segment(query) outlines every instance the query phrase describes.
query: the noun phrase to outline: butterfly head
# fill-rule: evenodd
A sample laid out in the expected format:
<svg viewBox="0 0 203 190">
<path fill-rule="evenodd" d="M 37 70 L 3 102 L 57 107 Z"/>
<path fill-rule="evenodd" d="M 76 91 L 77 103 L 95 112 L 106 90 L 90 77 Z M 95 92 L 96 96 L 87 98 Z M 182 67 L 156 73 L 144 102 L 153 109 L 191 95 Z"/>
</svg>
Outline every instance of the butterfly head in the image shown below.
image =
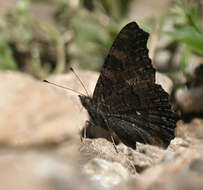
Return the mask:
<svg viewBox="0 0 203 190">
<path fill-rule="evenodd" d="M 80 100 L 82 105 L 88 110 L 88 109 L 91 104 L 91 100 L 92 100 L 89 96 L 79 95 Z"/>
<path fill-rule="evenodd" d="M 79 96 L 81 103 L 83 106 L 87 111 L 90 117 L 92 122 L 96 125 L 102 125 L 100 126 L 104 125 L 104 121 L 103 120 L 102 114 L 98 109 L 96 104 L 94 103 L 92 98 L 88 96 L 83 95 L 79 95 Z"/>
</svg>

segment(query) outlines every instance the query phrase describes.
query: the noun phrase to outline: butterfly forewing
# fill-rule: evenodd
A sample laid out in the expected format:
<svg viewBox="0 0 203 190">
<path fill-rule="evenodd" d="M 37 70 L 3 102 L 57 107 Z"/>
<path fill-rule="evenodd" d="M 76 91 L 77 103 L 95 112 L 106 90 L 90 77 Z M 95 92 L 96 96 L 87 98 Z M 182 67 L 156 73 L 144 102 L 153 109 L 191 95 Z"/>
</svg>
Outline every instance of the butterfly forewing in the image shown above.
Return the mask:
<svg viewBox="0 0 203 190">
<path fill-rule="evenodd" d="M 100 102 L 101 98 L 105 100 L 108 96 L 112 94 L 113 90 L 117 90 L 118 91 L 124 87 L 128 83 L 138 85 L 149 83 L 155 83 L 155 71 L 151 64 L 151 61 L 148 56 L 148 50 L 146 46 L 149 34 L 144 31 L 134 22 L 132 22 L 125 26 L 120 32 L 116 38 L 113 44 L 102 68 L 101 73 L 96 86 L 93 96 L 93 100 L 96 102 Z"/>
</svg>

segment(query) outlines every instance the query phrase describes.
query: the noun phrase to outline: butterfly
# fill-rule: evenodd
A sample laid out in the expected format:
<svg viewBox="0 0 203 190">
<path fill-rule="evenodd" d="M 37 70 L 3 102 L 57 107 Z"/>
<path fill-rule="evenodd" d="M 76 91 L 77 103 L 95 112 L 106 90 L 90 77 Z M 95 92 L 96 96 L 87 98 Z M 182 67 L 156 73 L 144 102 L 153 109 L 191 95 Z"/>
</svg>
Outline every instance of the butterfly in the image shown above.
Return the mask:
<svg viewBox="0 0 203 190">
<path fill-rule="evenodd" d="M 79 95 L 81 103 L 88 113 L 90 117 L 90 123 L 110 131 L 113 131 L 124 144 L 136 150 L 136 142 L 140 142 L 146 144 L 156 145 L 165 148 L 167 148 L 174 136 L 174 132 L 178 118 L 177 114 L 172 111 L 169 101 L 169 96 L 160 85 L 155 84 L 155 70 L 148 55 L 147 42 L 149 34 L 141 29 L 136 22 L 131 22 L 124 27 L 117 36 L 104 63 L 92 97 L 84 95 Z"/>
</svg>

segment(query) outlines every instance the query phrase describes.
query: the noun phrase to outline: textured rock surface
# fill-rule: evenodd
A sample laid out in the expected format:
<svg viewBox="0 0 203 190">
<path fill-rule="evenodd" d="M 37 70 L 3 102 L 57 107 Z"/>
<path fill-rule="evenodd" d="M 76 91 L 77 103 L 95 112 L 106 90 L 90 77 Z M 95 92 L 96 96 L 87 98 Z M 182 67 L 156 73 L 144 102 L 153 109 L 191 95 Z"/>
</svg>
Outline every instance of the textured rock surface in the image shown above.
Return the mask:
<svg viewBox="0 0 203 190">
<path fill-rule="evenodd" d="M 162 74 L 158 72 L 156 72 L 156 83 L 161 85 L 164 90 L 170 94 L 171 90 L 172 90 L 173 84 L 170 78 L 165 75 Z"/>
<path fill-rule="evenodd" d="M 35 190 L 53 190 L 76 189 L 100 189 L 95 186 L 91 184 L 90 180 L 82 174 L 76 164 L 71 161 L 67 159 L 66 160 L 60 157 L 57 157 L 51 154 L 47 154 L 40 152 L 28 151 L 12 152 L 8 150 L 7 152 L 1 153 L 0 160 L 0 175 L 1 183 L 0 185 L 1 189 L 12 190 L 28 190 L 26 189 Z M 78 178 L 80 182 L 78 184 Z"/>
<path fill-rule="evenodd" d="M 175 95 L 176 100 L 179 107 L 182 111 L 186 113 L 195 112 L 195 113 L 202 112 L 203 108 L 203 98 L 202 100 L 203 94 L 203 87 L 196 87 L 198 88 L 194 88 L 187 90 L 189 89 L 181 89 L 177 90 L 176 94 Z"/>
<path fill-rule="evenodd" d="M 90 179 L 101 186 L 105 189 L 107 189 L 111 188 L 111 187 L 119 184 L 122 182 L 127 181 L 130 177 L 131 176 L 127 169 L 121 164 L 118 162 L 111 162 L 103 159 L 97 158 L 93 158 L 95 159 L 91 159 L 85 166 L 84 165 L 83 172 L 90 176 Z"/>
<path fill-rule="evenodd" d="M 84 140 L 83 144 L 80 149 L 81 157 L 81 163 L 85 164 L 86 163 L 91 160 L 95 158 L 99 158 L 112 162 L 118 162 L 120 163 L 130 171 L 128 172 L 135 173 L 136 171 L 132 159 L 128 154 L 129 151 L 124 152 L 120 146 L 117 147 L 119 152 L 117 154 L 113 145 L 113 144 L 105 139 L 101 138 L 96 138 L 98 139 L 88 139 Z"/>
<path fill-rule="evenodd" d="M 9 72 L 0 72 L 0 80 L 3 81 L 0 85 L 0 89 L 1 93 L 0 97 L 0 143 L 12 146 L 17 146 L 40 145 L 48 143 L 57 143 L 67 139 L 78 138 L 79 125 L 81 126 L 85 117 L 85 114 L 80 113 L 80 117 L 76 114 L 80 109 L 71 98 L 68 98 L 56 92 L 45 84 L 40 81 L 38 81 L 27 75 L 19 73 Z"/>
<path fill-rule="evenodd" d="M 176 136 L 180 137 L 185 140 L 189 142 L 190 146 L 193 145 L 201 143 L 202 140 L 203 142 L 203 120 L 201 119 L 195 118 L 197 119 L 194 119 L 190 122 L 189 123 L 179 122 L 179 124 L 176 129 Z"/>
<path fill-rule="evenodd" d="M 170 146 L 165 150 L 149 145 L 137 144 L 137 150 L 134 150 L 121 143 L 117 146 L 119 153 L 116 153 L 112 143 L 103 138 L 91 139 L 84 139 L 81 143 L 79 132 L 88 116 L 83 108 L 81 111 L 81 106 L 77 94 L 38 81 L 27 75 L 13 72 L 0 72 L 0 78 L 2 82 L 0 86 L 0 141 L 1 145 L 0 150 L 0 169 L 1 189 L 15 190 L 34 189 L 60 190 L 69 189 L 114 189 L 118 190 L 122 189 L 136 189 L 140 190 L 155 189 L 167 190 L 178 189 L 201 189 L 203 185 L 202 182 L 203 174 L 202 170 L 203 166 L 203 148 L 202 143 L 203 135 L 201 119 L 194 119 L 190 123 L 178 122 L 176 130 L 176 138 L 172 140 Z M 71 88 L 80 92 L 86 93 L 73 74 L 63 74 L 65 75 L 50 76 L 48 80 Z M 98 76 L 98 73 L 84 72 L 77 72 L 90 94 L 92 93 Z"/>
<path fill-rule="evenodd" d="M 143 182 L 145 182 L 145 185 L 151 189 L 162 189 L 166 190 L 179 189 L 201 189 L 203 184 L 202 182 L 203 172 L 201 171 L 202 165 L 203 167 L 202 158 L 203 154 L 202 150 L 203 150 L 201 146 L 197 146 L 187 150 L 181 151 L 177 151 L 173 156 L 172 155 L 170 160 L 164 161 L 161 163 L 149 169 L 143 173 L 142 177 Z M 145 180 L 146 178 L 150 180 Z"/>
</svg>

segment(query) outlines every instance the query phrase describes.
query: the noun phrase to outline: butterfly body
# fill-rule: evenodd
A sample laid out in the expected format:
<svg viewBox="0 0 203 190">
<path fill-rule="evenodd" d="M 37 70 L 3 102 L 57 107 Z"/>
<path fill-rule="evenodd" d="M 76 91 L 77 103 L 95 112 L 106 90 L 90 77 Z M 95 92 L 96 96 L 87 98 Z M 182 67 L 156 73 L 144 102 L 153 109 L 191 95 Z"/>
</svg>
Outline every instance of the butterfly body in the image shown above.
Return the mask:
<svg viewBox="0 0 203 190">
<path fill-rule="evenodd" d="M 91 121 L 94 125 L 99 126 L 107 130 L 108 128 L 105 123 L 104 118 L 104 113 L 98 109 L 97 105 L 95 104 L 93 104 L 92 98 L 87 96 L 79 95 L 80 100 L 83 106 L 87 111 L 91 119 Z"/>
<path fill-rule="evenodd" d="M 84 96 L 79 96 L 80 100 L 82 104 L 88 112 L 92 123 L 105 129 L 113 131 L 123 143 L 135 149 L 136 149 L 136 142 L 139 142 L 147 144 L 157 145 L 166 148 L 174 137 L 174 131 L 178 117 L 171 109 L 169 102 L 169 95 L 164 91 L 160 85 L 155 84 L 155 70 L 152 66 L 151 61 L 148 56 L 148 50 L 146 46 L 149 34 L 144 31 L 134 22 L 132 22 L 125 26 L 118 35 L 113 44 L 103 66 L 92 97 Z"/>
</svg>

